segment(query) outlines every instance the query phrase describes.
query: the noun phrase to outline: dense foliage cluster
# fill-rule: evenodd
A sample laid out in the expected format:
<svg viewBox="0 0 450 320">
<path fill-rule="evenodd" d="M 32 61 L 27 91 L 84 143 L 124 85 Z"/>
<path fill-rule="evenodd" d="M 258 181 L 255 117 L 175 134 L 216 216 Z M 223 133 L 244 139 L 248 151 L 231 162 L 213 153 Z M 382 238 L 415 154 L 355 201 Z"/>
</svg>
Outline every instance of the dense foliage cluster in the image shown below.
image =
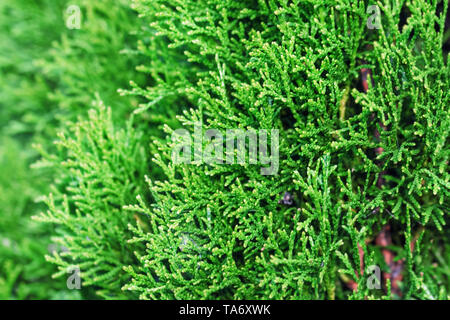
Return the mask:
<svg viewBox="0 0 450 320">
<path fill-rule="evenodd" d="M 16 1 L 4 0 L 0 6 L 0 88 L 0 163 L 2 170 L 0 177 L 0 298 L 229 299 L 449 299 L 450 293 L 449 192 L 450 65 L 448 59 L 450 38 L 448 1 L 404 0 L 365 1 L 361 0 L 182 0 Z M 174 163 L 171 155 L 177 144 L 173 132 L 180 127 L 194 133 L 199 123 L 202 134 L 211 128 L 224 132 L 230 129 L 279 131 L 277 174 L 261 175 L 262 164 Z M 80 30 L 65 27 L 67 5 L 78 5 L 83 13 Z M 82 290 L 67 290 L 68 268 L 75 266 L 81 270 Z M 383 275 L 381 289 L 370 287 L 372 266 L 379 266 Z M 378 28 L 368 28 L 372 5 L 379 7 Z M 210 148 L 213 140 L 203 139 L 201 149 Z"/>
</svg>

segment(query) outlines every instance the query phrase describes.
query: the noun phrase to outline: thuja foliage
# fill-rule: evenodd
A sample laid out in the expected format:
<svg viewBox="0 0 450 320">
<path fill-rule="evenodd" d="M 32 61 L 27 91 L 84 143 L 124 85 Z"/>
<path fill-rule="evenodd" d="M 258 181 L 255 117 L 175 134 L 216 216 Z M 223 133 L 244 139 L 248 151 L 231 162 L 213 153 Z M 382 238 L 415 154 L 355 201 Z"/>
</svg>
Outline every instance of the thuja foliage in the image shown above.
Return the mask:
<svg viewBox="0 0 450 320">
<path fill-rule="evenodd" d="M 150 21 L 155 34 L 168 41 L 170 49 L 183 51 L 188 74 L 197 73 L 187 81 L 171 87 L 195 107 L 178 117 L 184 127 L 193 130 L 194 123 L 201 121 L 204 129 L 280 129 L 280 170 L 278 176 L 262 176 L 257 165 L 188 164 L 175 166 L 170 160 L 175 143 L 170 140 L 172 129 L 167 127 L 168 140 L 156 142 L 160 152 L 153 159 L 166 173 L 165 181 L 148 181 L 154 203 L 127 206 L 127 210 L 147 216 L 147 226 L 131 226 L 137 236 L 129 243 L 145 243 L 146 251 L 137 253 L 141 265 L 127 267 L 133 281 L 125 289 L 140 292 L 140 298 L 158 299 L 227 298 L 250 299 L 336 299 L 391 298 L 390 284 L 385 290 L 370 290 L 366 284 L 369 275 L 363 268 L 376 264 L 389 273 L 380 248 L 372 241 L 386 224 L 391 224 L 395 259 L 404 259 L 403 280 L 400 284 L 402 297 L 425 299 L 448 298 L 448 212 L 449 178 L 448 170 L 449 90 L 450 68 L 443 48 L 447 3 L 438 1 L 380 1 L 381 29 L 372 30 L 366 27 L 368 1 L 157 1 L 135 0 L 134 7 Z M 372 70 L 367 95 L 360 86 L 360 73 L 363 68 Z M 279 202 L 286 190 L 293 195 L 292 205 Z M 351 291 L 345 286 L 351 279 L 358 284 L 358 290 Z M 166 103 L 163 95 L 156 103 Z"/>
<path fill-rule="evenodd" d="M 51 281 L 51 276 L 57 269 L 46 262 L 44 257 L 53 247 L 49 237 L 50 230 L 49 226 L 30 221 L 30 213 L 42 211 L 45 206 L 34 203 L 34 199 L 39 197 L 49 179 L 45 179 L 40 175 L 29 169 L 30 158 L 31 154 L 27 151 L 20 150 L 23 146 L 10 138 L 1 137 L 0 164 L 2 171 L 0 178 L 0 199 L 2 206 L 0 217 L 0 299 L 53 299 L 80 298 L 80 293 L 67 291 L 65 283 Z"/>
<path fill-rule="evenodd" d="M 66 150 L 66 159 L 61 165 L 60 173 L 66 173 L 62 177 L 68 179 L 66 193 L 57 197 L 52 193 L 47 200 L 49 210 L 47 214 L 41 216 L 38 220 L 52 222 L 65 227 L 57 230 L 62 234 L 54 240 L 69 251 L 57 252 L 47 259 L 60 265 L 60 275 L 66 275 L 69 267 L 74 264 L 83 271 L 84 285 L 96 284 L 104 290 L 98 293 L 108 296 L 118 293 L 120 298 L 120 285 L 123 281 L 123 266 L 133 262 L 133 247 L 123 240 L 129 237 L 127 225 L 130 217 L 122 213 L 122 204 L 131 202 L 142 190 L 143 179 L 142 172 L 146 171 L 146 150 L 140 146 L 142 135 L 136 134 L 133 130 L 118 130 L 112 125 L 110 109 L 100 106 L 97 111 L 91 110 L 88 120 L 80 121 L 73 129 L 73 139 L 61 134 L 58 145 Z M 130 120 L 128 129 L 133 125 Z"/>
<path fill-rule="evenodd" d="M 51 274 L 57 269 L 46 262 L 44 256 L 52 246 L 49 236 L 51 228 L 30 221 L 31 214 L 41 211 L 45 207 L 33 201 L 44 192 L 49 181 L 47 173 L 30 170 L 29 165 L 37 159 L 37 152 L 31 149 L 30 143 L 34 136 L 39 136 L 46 128 L 44 116 L 48 108 L 47 95 L 52 85 L 46 81 L 33 61 L 46 57 L 48 48 L 58 37 L 64 21 L 59 18 L 63 10 L 62 1 L 4 1 L 0 2 L 0 86 L 0 200 L 2 204 L 0 211 L 0 299 L 73 298 L 79 297 L 78 293 L 65 290 L 65 284 L 50 281 Z"/>
<path fill-rule="evenodd" d="M 52 280 L 50 276 L 56 272 L 56 267 L 46 262 L 44 255 L 67 250 L 50 239 L 53 226 L 31 221 L 30 217 L 44 211 L 44 205 L 38 197 L 51 191 L 48 186 L 53 176 L 55 189 L 65 189 L 69 184 L 67 179 L 47 161 L 40 161 L 32 171 L 29 167 L 38 160 L 39 153 L 58 152 L 53 143 L 57 132 L 65 132 L 80 118 L 86 118 L 93 101 L 99 97 L 114 108 L 117 126 L 126 126 L 126 115 L 138 105 L 138 99 L 131 96 L 120 96 L 117 89 L 128 85 L 130 78 L 142 84 L 142 77 L 134 70 L 140 59 L 132 52 L 138 42 L 133 34 L 138 15 L 130 8 L 128 1 L 83 1 L 69 2 L 65 0 L 15 1 L 4 0 L 0 5 L 0 46 L 2 53 L 0 60 L 0 133 L 2 137 L 0 147 L 0 160 L 2 164 L 0 183 L 2 205 L 0 227 L 0 297 L 8 298 L 80 298 L 80 292 L 67 290 L 66 279 Z M 79 6 L 81 14 L 81 28 L 72 30 L 66 27 L 69 4 Z M 36 144 L 38 148 L 32 149 L 31 144 Z"/>
<path fill-rule="evenodd" d="M 138 104 L 138 100 L 131 97 L 120 97 L 117 92 L 118 88 L 126 87 L 131 79 L 142 84 L 142 77 L 136 72 L 135 67 L 139 63 L 139 59 L 133 51 L 136 46 L 137 14 L 130 9 L 128 0 L 113 1 L 109 0 L 94 1 L 80 0 L 76 1 L 66 2 L 66 9 L 70 6 L 78 6 L 81 16 L 79 29 L 62 28 L 59 41 L 55 42 L 49 51 L 51 58 L 37 61 L 37 65 L 41 67 L 44 74 L 58 86 L 49 92 L 49 99 L 53 104 L 58 106 L 58 114 L 53 118 L 76 121 L 79 115 L 86 114 L 94 99 L 94 94 L 98 94 L 105 104 L 110 105 L 114 110 L 114 116 L 119 119 L 123 119 Z M 70 22 L 70 10 L 62 12 L 61 20 Z"/>
<path fill-rule="evenodd" d="M 0 3 L 0 45 L 2 53 L 0 57 L 0 70 L 1 74 L 0 81 L 1 90 L 0 111 L 0 127 L 5 134 L 27 136 L 34 135 L 46 129 L 43 116 L 48 110 L 47 101 L 47 95 L 51 90 L 52 84 L 46 81 L 35 61 L 49 56 L 48 49 L 52 42 L 57 40 L 64 25 L 64 21 L 61 17 L 64 7 L 64 1 L 13 1 L 5 0 Z"/>
<path fill-rule="evenodd" d="M 63 30 L 52 45 L 31 66 L 29 85 L 37 72 L 43 73 L 42 87 L 34 87 L 27 99 L 8 93 L 8 101 L 19 101 L 49 132 L 35 137 L 42 159 L 35 167 L 47 171 L 53 182 L 45 201 L 47 210 L 23 209 L 37 221 L 24 220 L 27 225 L 20 246 L 27 248 L 29 234 L 54 227 L 52 240 L 58 247 L 45 258 L 57 267 L 55 284 L 65 284 L 68 268 L 76 265 L 81 272 L 83 290 L 91 288 L 102 298 L 184 299 L 449 299 L 450 253 L 448 223 L 449 195 L 448 148 L 450 69 L 448 57 L 447 1 L 277 0 L 134 0 L 130 2 L 78 1 L 85 19 L 80 30 Z M 279 169 L 276 175 L 261 175 L 261 164 L 174 164 L 171 156 L 177 141 L 171 140 L 174 129 L 183 128 L 192 132 L 198 122 L 202 129 L 280 130 Z M 21 292 L 15 283 L 21 269 L 1 260 L 0 293 Z M 380 289 L 370 289 L 368 267 L 376 265 L 385 274 L 401 273 L 402 279 L 384 282 Z M 21 198 L 15 193 L 4 198 L 18 202 L 47 192 L 42 174 Z M 368 29 L 368 6 L 377 5 L 381 14 L 380 29 Z M 388 248 L 381 246 L 378 238 L 389 225 L 393 237 Z M 386 250 L 402 264 L 397 271 L 387 263 Z M 21 80 L 20 74 L 9 67 L 0 72 Z M 5 227 L 17 221 L 8 208 Z M 15 46 L 23 46 L 19 38 L 12 37 Z M 15 165 L 26 168 L 29 158 Z M 82 291 L 83 297 L 90 297 L 91 291 Z M 5 103 L 6 113 L 14 109 Z M 201 148 L 209 146 L 206 138 Z"/>
<path fill-rule="evenodd" d="M 105 298 L 134 298 L 137 294 L 122 291 L 121 287 L 128 282 L 129 276 L 122 268 L 133 263 L 136 259 L 134 252 L 140 245 L 132 246 L 125 241 L 133 236 L 127 227 L 130 222 L 138 223 L 141 217 L 123 213 L 122 206 L 136 201 L 137 196 L 146 194 L 144 174 L 157 175 L 160 170 L 150 168 L 148 140 L 153 134 L 157 135 L 158 123 L 171 123 L 168 115 L 175 112 L 160 106 L 155 108 L 154 116 L 142 117 L 137 121 L 133 121 L 133 111 L 147 107 L 139 95 L 118 90 L 129 86 L 129 80 L 135 88 L 144 83 L 144 67 L 135 69 L 148 54 L 143 50 L 138 50 L 142 45 L 134 36 L 140 29 L 136 27 L 137 15 L 124 1 L 118 3 L 110 1 L 84 1 L 79 4 L 87 13 L 80 29 L 71 31 L 51 49 L 52 57 L 39 63 L 48 77 L 59 84 L 58 90 L 49 94 L 51 102 L 57 104 L 59 113 L 53 117 L 60 122 L 58 138 L 54 141 L 56 148 L 42 144 L 36 146 L 43 158 L 34 167 L 50 169 L 55 178 L 50 194 L 44 200 L 48 206 L 48 212 L 35 216 L 36 220 L 52 223 L 56 229 L 53 239 L 60 249 L 46 256 L 47 260 L 56 264 L 59 271 L 53 276 L 65 280 L 74 266 L 82 271 L 83 287 L 92 286 L 98 295 Z"/>
</svg>

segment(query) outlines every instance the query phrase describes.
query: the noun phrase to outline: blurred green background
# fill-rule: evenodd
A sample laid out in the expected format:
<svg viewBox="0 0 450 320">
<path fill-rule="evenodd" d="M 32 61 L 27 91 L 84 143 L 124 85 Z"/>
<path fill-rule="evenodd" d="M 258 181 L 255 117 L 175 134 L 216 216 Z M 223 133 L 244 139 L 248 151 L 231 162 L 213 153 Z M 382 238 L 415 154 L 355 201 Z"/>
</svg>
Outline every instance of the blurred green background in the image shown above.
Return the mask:
<svg viewBox="0 0 450 320">
<path fill-rule="evenodd" d="M 61 250 L 51 240 L 51 226 L 33 221 L 30 217 L 46 210 L 39 198 L 49 192 L 52 179 L 52 171 L 44 166 L 33 166 L 40 157 L 34 145 L 42 145 L 45 150 L 52 151 L 52 144 L 57 132 L 64 129 L 73 121 L 85 114 L 96 98 L 102 99 L 106 105 L 114 104 L 113 113 L 117 119 L 124 119 L 133 107 L 137 106 L 137 98 L 118 95 L 117 89 L 128 87 L 130 78 L 138 82 L 143 76 L 135 72 L 136 61 L 140 58 L 132 51 L 136 44 L 135 34 L 137 16 L 130 8 L 129 1 L 101 0 L 97 1 L 83 0 L 76 1 L 58 0 L 1 0 L 0 5 L 0 201 L 0 293 L 0 299 L 78 299 L 89 296 L 88 292 L 67 289 L 65 278 L 51 279 L 56 267 L 46 261 L 44 256 L 54 250 Z M 69 29 L 66 25 L 69 5 L 78 5 L 81 11 L 81 29 Z"/>
</svg>

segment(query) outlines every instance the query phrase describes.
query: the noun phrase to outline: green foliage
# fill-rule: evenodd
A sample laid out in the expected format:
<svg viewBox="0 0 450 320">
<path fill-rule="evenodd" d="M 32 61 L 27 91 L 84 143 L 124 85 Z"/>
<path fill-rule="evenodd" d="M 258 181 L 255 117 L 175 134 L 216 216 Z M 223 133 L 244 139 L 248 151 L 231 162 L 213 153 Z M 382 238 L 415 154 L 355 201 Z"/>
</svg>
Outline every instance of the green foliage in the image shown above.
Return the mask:
<svg viewBox="0 0 450 320">
<path fill-rule="evenodd" d="M 0 152 L 0 165 L 3 172 L 7 172 L 8 176 L 0 175 L 0 199 L 2 206 L 0 213 L 0 299 L 9 299 L 79 298 L 78 293 L 65 291 L 65 282 L 52 283 L 50 276 L 56 271 L 54 267 L 45 262 L 44 255 L 53 248 L 49 238 L 50 228 L 46 225 L 39 224 L 29 220 L 29 212 L 42 210 L 44 206 L 36 204 L 33 200 L 39 196 L 46 183 L 43 179 L 28 169 L 29 153 L 21 150 L 19 144 L 10 139 L 2 138 Z"/>
<path fill-rule="evenodd" d="M 445 43 L 449 37 L 444 23 L 449 9 L 447 1 L 403 0 L 386 1 L 324 0 L 168 0 L 78 1 L 83 13 L 81 30 L 63 28 L 66 1 L 39 1 L 32 8 L 47 12 L 39 18 L 24 9 L 28 2 L 0 5 L 0 15 L 32 19 L 50 31 L 46 38 L 35 28 L 18 25 L 10 37 L 8 18 L 0 23 L 0 38 L 9 54 L 0 59 L 2 134 L 7 136 L 0 148 L 0 164 L 15 175 L 0 176 L 0 197 L 6 204 L 0 213 L 0 248 L 0 298 L 92 297 L 134 299 L 449 299 L 450 249 L 448 241 L 449 178 L 448 163 L 450 67 Z M 209 129 L 280 130 L 278 175 L 261 175 L 261 164 L 174 164 L 171 157 L 176 142 L 170 138 L 179 127 L 192 131 L 199 121 L 203 132 Z M 384 273 L 393 272 L 384 256 L 387 249 L 402 263 L 403 279 L 378 290 L 368 288 L 369 266 L 378 265 Z M 69 266 L 80 267 L 83 290 L 80 294 L 63 290 Z M 381 8 L 381 29 L 367 28 L 367 7 L 375 4 Z M 375 239 L 388 223 L 393 237 L 388 249 L 380 247 Z M 35 141 L 42 157 L 31 173 L 27 166 L 36 159 L 35 151 L 19 149 Z M 21 56 L 13 57 L 33 35 L 40 41 Z M 361 85 L 361 73 L 371 70 L 367 91 Z M 56 264 L 55 281 L 45 280 Z M 45 203 L 31 201 L 46 192 Z M 289 192 L 293 202 L 279 201 Z M 348 288 L 351 281 L 358 285 L 358 291 Z M 58 245 L 47 254 L 48 244 Z M 42 234 L 39 243 L 30 239 Z"/>
<path fill-rule="evenodd" d="M 178 118 L 187 129 L 200 120 L 204 129 L 280 129 L 280 171 L 278 176 L 261 176 L 258 165 L 172 165 L 171 157 L 174 141 L 158 143 L 160 152 L 155 160 L 168 177 L 163 181 L 149 182 L 156 204 L 126 207 L 133 212 L 142 212 L 149 216 L 150 231 L 135 227 L 136 238 L 130 242 L 143 242 L 147 251 L 138 255 L 142 266 L 128 269 L 134 280 L 125 288 L 141 292 L 141 298 L 188 299 L 198 298 L 287 299 L 381 298 L 381 291 L 371 291 L 366 287 L 367 273 L 358 278 L 355 271 L 360 269 L 359 244 L 364 252 L 364 266 L 379 265 L 385 271 L 389 271 L 378 246 L 371 241 L 386 223 L 394 227 L 393 244 L 397 257 L 405 259 L 405 278 L 401 285 L 405 298 L 444 298 L 448 296 L 448 276 L 437 278 L 432 269 L 423 270 L 420 254 L 427 245 L 418 239 L 412 254 L 408 248 L 419 226 L 426 227 L 425 236 L 446 239 L 442 232 L 448 218 L 449 176 L 448 172 L 449 66 L 445 61 L 442 43 L 447 4 L 410 1 L 381 2 L 382 27 L 379 31 L 366 28 L 366 3 L 362 1 L 246 1 L 153 1 L 137 0 L 133 2 L 140 13 L 152 21 L 151 27 L 170 42 L 169 48 L 183 48 L 186 61 L 195 64 L 200 69 L 185 88 L 185 98 L 196 108 Z M 375 86 L 365 95 L 358 86 L 360 69 L 367 66 L 373 70 Z M 287 207 L 278 202 L 285 191 L 293 192 L 295 206 Z M 351 293 L 340 279 L 351 278 L 358 283 L 360 290 Z M 407 10 L 411 16 L 400 30 L 400 10 Z M 428 256 L 441 268 L 448 270 L 447 263 Z M 442 256 L 440 249 L 428 248 L 435 254 Z M 382 135 L 378 140 L 373 134 L 376 128 Z M 375 148 L 384 148 L 380 156 L 374 152 Z M 385 180 L 381 188 L 376 184 L 379 179 Z M 380 121 L 388 128 L 384 131 L 380 126 Z M 173 130 L 165 128 L 169 137 Z M 436 16 L 438 4 L 442 7 Z"/>
<path fill-rule="evenodd" d="M 59 265 L 60 272 L 55 276 L 66 275 L 70 266 L 77 265 L 82 271 L 83 285 L 88 286 L 94 284 L 101 287 L 100 295 L 118 298 L 116 291 L 120 292 L 120 285 L 124 282 L 123 266 L 133 263 L 133 253 L 139 246 L 130 246 L 123 240 L 130 237 L 127 226 L 131 219 L 140 219 L 126 214 L 122 210 L 123 203 L 131 203 L 142 190 L 141 186 L 143 179 L 141 173 L 146 171 L 146 153 L 144 148 L 140 147 L 142 135 L 134 132 L 131 119 L 127 127 L 128 131 L 115 129 L 112 123 L 110 109 L 106 110 L 104 106 L 100 105 L 98 111 L 91 110 L 88 119 L 77 123 L 72 132 L 73 138 L 69 138 L 61 133 L 58 145 L 65 153 L 65 160 L 62 164 L 56 161 L 59 184 L 67 185 L 64 194 L 60 194 L 56 188 L 46 201 L 49 207 L 48 213 L 40 216 L 38 220 L 55 223 L 64 227 L 57 230 L 61 237 L 54 237 L 55 242 L 69 250 L 46 257 L 48 260 Z"/>
<path fill-rule="evenodd" d="M 129 7 L 129 0 L 112 1 L 108 0 L 95 1 L 83 0 L 70 2 L 70 5 L 78 5 L 81 10 L 81 22 L 80 29 L 73 29 L 63 28 L 59 41 L 54 43 L 49 52 L 51 58 L 37 61 L 37 64 L 48 79 L 58 85 L 48 94 L 52 105 L 57 106 L 55 118 L 59 120 L 77 120 L 78 115 L 86 114 L 94 99 L 94 94 L 98 94 L 106 105 L 111 105 L 114 111 L 114 115 L 118 121 L 122 121 L 133 107 L 137 106 L 138 100 L 131 97 L 125 97 L 118 95 L 117 90 L 128 86 L 130 79 L 142 84 L 143 77 L 136 73 L 135 68 L 139 61 L 133 49 L 137 44 L 135 39 L 137 16 Z M 68 19 L 67 14 L 61 17 Z"/>
<path fill-rule="evenodd" d="M 44 256 L 52 246 L 49 236 L 52 228 L 30 221 L 31 213 L 43 210 L 43 206 L 36 203 L 36 198 L 44 192 L 49 181 L 49 174 L 43 171 L 31 171 L 28 166 L 37 159 L 37 152 L 31 149 L 30 142 L 33 137 L 38 136 L 46 130 L 46 121 L 43 116 L 48 109 L 47 95 L 52 86 L 42 75 L 39 68 L 34 64 L 34 60 L 48 57 L 47 50 L 53 40 L 57 40 L 64 21 L 60 18 L 64 1 L 1 1 L 0 6 L 0 77 L 0 198 L 2 204 L 0 216 L 0 299 L 27 299 L 78 298 L 78 294 L 65 290 L 65 282 L 51 282 L 51 275 L 57 269 L 45 262 Z"/>
<path fill-rule="evenodd" d="M 122 3 L 116 4 L 111 10 L 111 1 L 90 2 L 85 0 L 82 7 L 88 12 L 87 22 L 68 39 L 63 38 L 61 43 L 56 45 L 52 52 L 53 58 L 42 64 L 49 77 L 60 75 L 56 82 L 60 84 L 60 91 L 50 95 L 51 102 L 58 103 L 61 118 L 65 127 L 61 128 L 56 151 L 44 144 L 36 145 L 44 159 L 35 166 L 49 169 L 55 176 L 52 193 L 46 200 L 49 207 L 48 213 L 41 215 L 36 219 L 57 224 L 55 242 L 65 249 L 47 256 L 48 260 L 58 265 L 59 271 L 54 277 L 66 276 L 69 266 L 78 266 L 82 271 L 83 286 L 93 285 L 97 294 L 105 298 L 132 298 L 137 295 L 132 292 L 124 292 L 120 289 L 128 280 L 129 276 L 124 272 L 123 267 L 135 261 L 134 251 L 142 245 L 130 246 L 125 241 L 132 237 L 127 225 L 131 222 L 135 223 L 144 218 L 123 212 L 122 206 L 135 202 L 136 196 L 148 193 L 143 187 L 145 174 L 157 175 L 161 170 L 150 168 L 147 160 L 149 156 L 148 139 L 159 131 L 156 127 L 159 123 L 171 123 L 165 115 L 176 112 L 155 105 L 155 116 L 142 117 L 137 121 L 132 121 L 134 109 L 150 107 L 138 104 L 141 99 L 136 91 L 131 90 L 130 94 L 118 93 L 118 89 L 126 86 L 131 78 L 136 79 L 131 83 L 136 89 L 143 80 L 145 70 L 140 68 L 140 73 L 135 73 L 134 68 L 144 56 L 153 54 L 144 50 L 136 51 L 131 49 L 134 39 L 136 14 Z M 86 116 L 82 110 L 90 104 L 95 92 L 97 106 Z M 84 71 L 79 68 L 81 58 Z M 106 111 L 104 102 L 111 108 Z M 66 59 L 59 63 L 61 57 Z"/>
<path fill-rule="evenodd" d="M 78 1 L 69 4 L 80 6 L 82 14 L 81 29 L 69 30 L 66 26 L 68 0 L 55 0 L 25 1 L 2 1 L 0 8 L 0 47 L 3 53 L 0 59 L 0 133 L 6 137 L 0 147 L 0 154 L 4 154 L 0 188 L 9 190 L 11 184 L 16 187 L 3 195 L 4 202 L 0 238 L 5 238 L 5 244 L 17 239 L 13 256 L 10 248 L 0 247 L 0 255 L 5 258 L 0 261 L 0 278 L 5 279 L 1 284 L 2 297 L 25 298 L 80 297 L 79 293 L 55 294 L 46 288 L 46 284 L 67 291 L 65 278 L 51 281 L 51 275 L 56 270 L 43 259 L 45 254 L 66 248 L 56 246 L 50 239 L 52 227 L 31 222 L 30 217 L 44 210 L 42 204 L 36 203 L 37 196 L 49 192 L 49 177 L 57 177 L 56 185 L 62 190 L 68 186 L 67 180 L 59 178 L 57 170 L 50 170 L 43 162 L 32 171 L 28 167 L 38 159 L 38 153 L 30 147 L 35 142 L 42 153 L 57 152 L 52 143 L 57 132 L 67 130 L 80 116 L 84 117 L 98 94 L 105 102 L 113 104 L 118 126 L 125 126 L 127 114 L 138 106 L 138 98 L 121 96 L 117 89 L 127 86 L 131 77 L 140 84 L 143 77 L 134 71 L 139 59 L 131 50 L 137 41 L 132 33 L 136 30 L 137 15 L 130 8 L 127 1 Z M 18 172 L 8 169 L 20 165 L 23 170 Z M 38 234 L 42 241 L 31 240 Z M 20 265 L 30 265 L 24 269 Z M 49 244 L 52 250 L 47 250 Z"/>
<path fill-rule="evenodd" d="M 0 3 L 0 46 L 2 53 L 0 57 L 0 86 L 1 90 L 0 109 L 0 128 L 4 133 L 24 137 L 38 134 L 46 130 L 46 114 L 49 110 L 47 95 L 52 89 L 53 84 L 49 82 L 42 74 L 41 69 L 34 63 L 38 59 L 43 59 L 49 57 L 48 49 L 52 42 L 58 39 L 64 27 L 64 22 L 62 18 L 63 6 L 66 1 L 30 0 L 15 1 L 5 0 Z"/>
</svg>

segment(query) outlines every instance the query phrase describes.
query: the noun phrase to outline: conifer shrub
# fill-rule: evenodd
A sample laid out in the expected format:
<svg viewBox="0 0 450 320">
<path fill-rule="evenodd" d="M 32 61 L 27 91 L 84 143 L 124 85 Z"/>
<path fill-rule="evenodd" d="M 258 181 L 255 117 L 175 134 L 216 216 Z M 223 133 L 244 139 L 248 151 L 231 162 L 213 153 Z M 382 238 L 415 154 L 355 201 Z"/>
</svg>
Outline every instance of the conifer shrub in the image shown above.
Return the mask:
<svg viewBox="0 0 450 320">
<path fill-rule="evenodd" d="M 34 168 L 47 172 L 53 186 L 46 188 L 43 174 L 21 195 L 4 193 L 6 201 L 21 203 L 44 192 L 46 208 L 38 215 L 36 208 L 22 210 L 26 233 L 18 241 L 22 249 L 30 245 L 28 238 L 44 229 L 58 247 L 45 258 L 58 269 L 54 280 L 39 287 L 65 285 L 70 268 L 79 268 L 83 288 L 78 298 L 148 299 L 449 299 L 450 248 L 448 223 L 449 195 L 448 147 L 450 90 L 448 2 L 417 0 L 371 1 L 353 0 L 313 1 L 149 0 L 115 1 L 78 2 L 87 18 L 80 30 L 65 30 L 34 66 L 52 86 L 34 89 L 26 99 L 8 92 L 7 102 L 19 101 L 36 120 L 47 119 L 48 134 L 36 137 L 41 158 Z M 222 133 L 229 142 L 229 129 L 266 133 L 271 163 L 250 162 L 250 153 L 238 164 L 239 152 L 221 154 L 234 164 L 217 161 L 221 141 L 208 135 L 213 131 Z M 27 289 L 13 290 L 20 268 L 0 258 L 0 295 Z M 15 226 L 14 210 L 7 207 L 0 227 Z M 173 156 L 180 150 L 180 132 L 184 133 L 183 164 Z M 4 150 L 14 150 L 18 138 L 10 133 Z M 28 79 L 8 67 L 0 72 L 17 79 Z M 27 176 L 28 158 L 23 158 L 19 176 Z M 205 150 L 215 150 L 216 162 L 206 157 Z M 11 181 L 1 177 L 0 191 Z M 251 150 L 250 141 L 244 140 L 243 150 Z M 5 103 L 6 113 L 11 120 L 11 107 Z M 15 181 L 17 189 L 26 182 Z M 48 106 L 52 112 L 41 113 Z"/>
<path fill-rule="evenodd" d="M 60 18 L 63 11 L 63 1 L 13 1 L 6 0 L 0 2 L 0 86 L 0 198 L 2 205 L 0 212 L 0 299 L 25 299 L 80 298 L 78 292 L 68 292 L 64 283 L 51 282 L 51 275 L 57 269 L 46 262 L 44 256 L 52 246 L 49 236 L 51 227 L 30 221 L 31 214 L 44 210 L 44 206 L 33 201 L 47 191 L 46 185 L 50 182 L 48 173 L 32 171 L 28 166 L 38 158 L 38 153 L 31 148 L 32 139 L 41 135 L 47 129 L 45 116 L 48 109 L 47 95 L 53 85 L 47 81 L 33 61 L 49 56 L 47 51 L 52 41 L 57 41 L 64 22 Z"/>
<path fill-rule="evenodd" d="M 80 292 L 68 290 L 65 278 L 57 281 L 51 279 L 57 268 L 45 261 L 45 255 L 67 250 L 50 239 L 51 234 L 58 231 L 53 226 L 31 221 L 30 217 L 44 211 L 45 207 L 40 197 L 50 192 L 49 183 L 54 180 L 55 189 L 68 187 L 67 181 L 49 161 L 39 161 L 39 154 L 58 153 L 53 143 L 58 132 L 64 133 L 76 122 L 88 117 L 88 110 L 92 107 L 92 103 L 100 98 L 114 108 L 117 126 L 126 126 L 126 117 L 138 104 L 138 98 L 131 96 L 121 96 L 117 90 L 128 85 L 130 79 L 142 84 L 143 77 L 135 69 L 140 59 L 133 51 L 138 44 L 135 36 L 137 15 L 129 6 L 128 1 L 85 1 L 69 2 L 65 0 L 13 1 L 1 2 L 0 9 L 0 47 L 3 53 L 0 59 L 0 130 L 2 137 L 0 148 L 2 171 L 0 182 L 4 203 L 0 225 L 0 257 L 0 290 L 2 298 L 81 298 Z M 81 29 L 71 29 L 66 25 L 70 14 L 69 5 L 78 5 L 81 13 Z"/>
<path fill-rule="evenodd" d="M 133 236 L 128 227 L 128 223 L 139 223 L 144 217 L 123 212 L 124 205 L 136 202 L 136 197 L 140 195 L 144 197 L 149 193 L 145 187 L 144 175 L 161 176 L 161 170 L 150 166 L 148 142 L 153 135 L 160 136 L 159 124 L 172 124 L 176 109 L 168 110 L 161 105 L 146 104 L 141 95 L 140 85 L 156 83 L 159 78 L 143 79 L 148 71 L 140 62 L 162 53 L 144 47 L 144 43 L 135 39 L 135 34 L 142 32 L 133 22 L 138 17 L 124 1 L 113 6 L 110 1 L 91 2 L 85 1 L 86 11 L 99 14 L 91 18 L 92 25 L 87 27 L 80 35 L 74 33 L 73 40 L 57 45 L 50 59 L 43 64 L 50 77 L 60 74 L 60 93 L 50 95 L 51 100 L 58 103 L 64 126 L 59 128 L 58 137 L 55 141 L 56 150 L 42 144 L 37 146 L 43 158 L 34 165 L 40 168 L 49 168 L 55 177 L 50 194 L 44 200 L 48 206 L 48 212 L 34 216 L 36 220 L 52 223 L 56 229 L 53 239 L 61 249 L 46 256 L 47 260 L 57 265 L 59 270 L 53 277 L 65 279 L 73 268 L 81 270 L 84 286 L 94 288 L 97 296 L 116 299 L 137 298 L 136 293 L 123 291 L 122 286 L 129 282 L 130 277 L 124 270 L 124 266 L 136 263 L 135 251 L 143 251 L 142 244 L 131 245 L 126 242 Z M 171 75 L 165 62 L 154 63 L 151 73 Z M 135 114 L 152 107 L 154 113 L 135 118 Z M 79 59 L 82 60 L 86 75 L 78 69 Z M 62 56 L 67 57 L 63 64 L 54 63 Z M 93 108 L 86 114 L 83 108 Z M 84 292 L 85 296 L 91 297 L 91 292 Z M 94 44 L 92 51 L 86 44 Z M 164 49 L 158 43 L 154 48 Z M 81 94 L 87 91 L 92 95 Z M 74 53 L 65 54 L 67 50 Z"/>
<path fill-rule="evenodd" d="M 374 3 L 359 1 L 157 1 L 135 0 L 133 6 L 153 23 L 149 25 L 175 49 L 182 48 L 187 62 L 194 63 L 198 70 L 185 89 L 185 97 L 195 107 L 177 117 L 184 127 L 194 132 L 196 123 L 200 122 L 202 130 L 217 129 L 225 132 L 228 128 L 280 130 L 279 171 L 277 175 L 262 176 L 259 165 L 228 165 L 202 162 L 174 165 L 172 153 L 176 145 L 171 128 L 165 128 L 169 139 L 157 143 L 159 151 L 154 160 L 165 172 L 166 180 L 148 182 L 155 203 L 126 206 L 127 210 L 148 215 L 148 228 L 132 227 L 136 235 L 130 242 L 145 243 L 146 251 L 138 254 L 140 265 L 127 267 L 133 281 L 124 288 L 138 291 L 143 299 L 331 299 L 396 298 L 444 299 L 448 298 L 448 278 L 444 275 L 448 259 L 448 181 L 449 78 L 448 51 L 443 51 L 447 3 L 436 1 L 378 1 L 381 15 L 380 30 L 367 28 L 367 6 Z M 370 266 L 379 266 L 388 279 L 385 290 L 369 290 Z M 393 253 L 385 250 L 377 236 L 387 224 L 391 228 Z M 366 69 L 371 69 L 366 92 L 359 82 Z M 394 254 L 396 262 L 387 260 L 387 254 Z M 347 288 L 352 282 L 358 287 L 352 291 Z M 401 281 L 394 272 L 404 276 Z"/>
</svg>

